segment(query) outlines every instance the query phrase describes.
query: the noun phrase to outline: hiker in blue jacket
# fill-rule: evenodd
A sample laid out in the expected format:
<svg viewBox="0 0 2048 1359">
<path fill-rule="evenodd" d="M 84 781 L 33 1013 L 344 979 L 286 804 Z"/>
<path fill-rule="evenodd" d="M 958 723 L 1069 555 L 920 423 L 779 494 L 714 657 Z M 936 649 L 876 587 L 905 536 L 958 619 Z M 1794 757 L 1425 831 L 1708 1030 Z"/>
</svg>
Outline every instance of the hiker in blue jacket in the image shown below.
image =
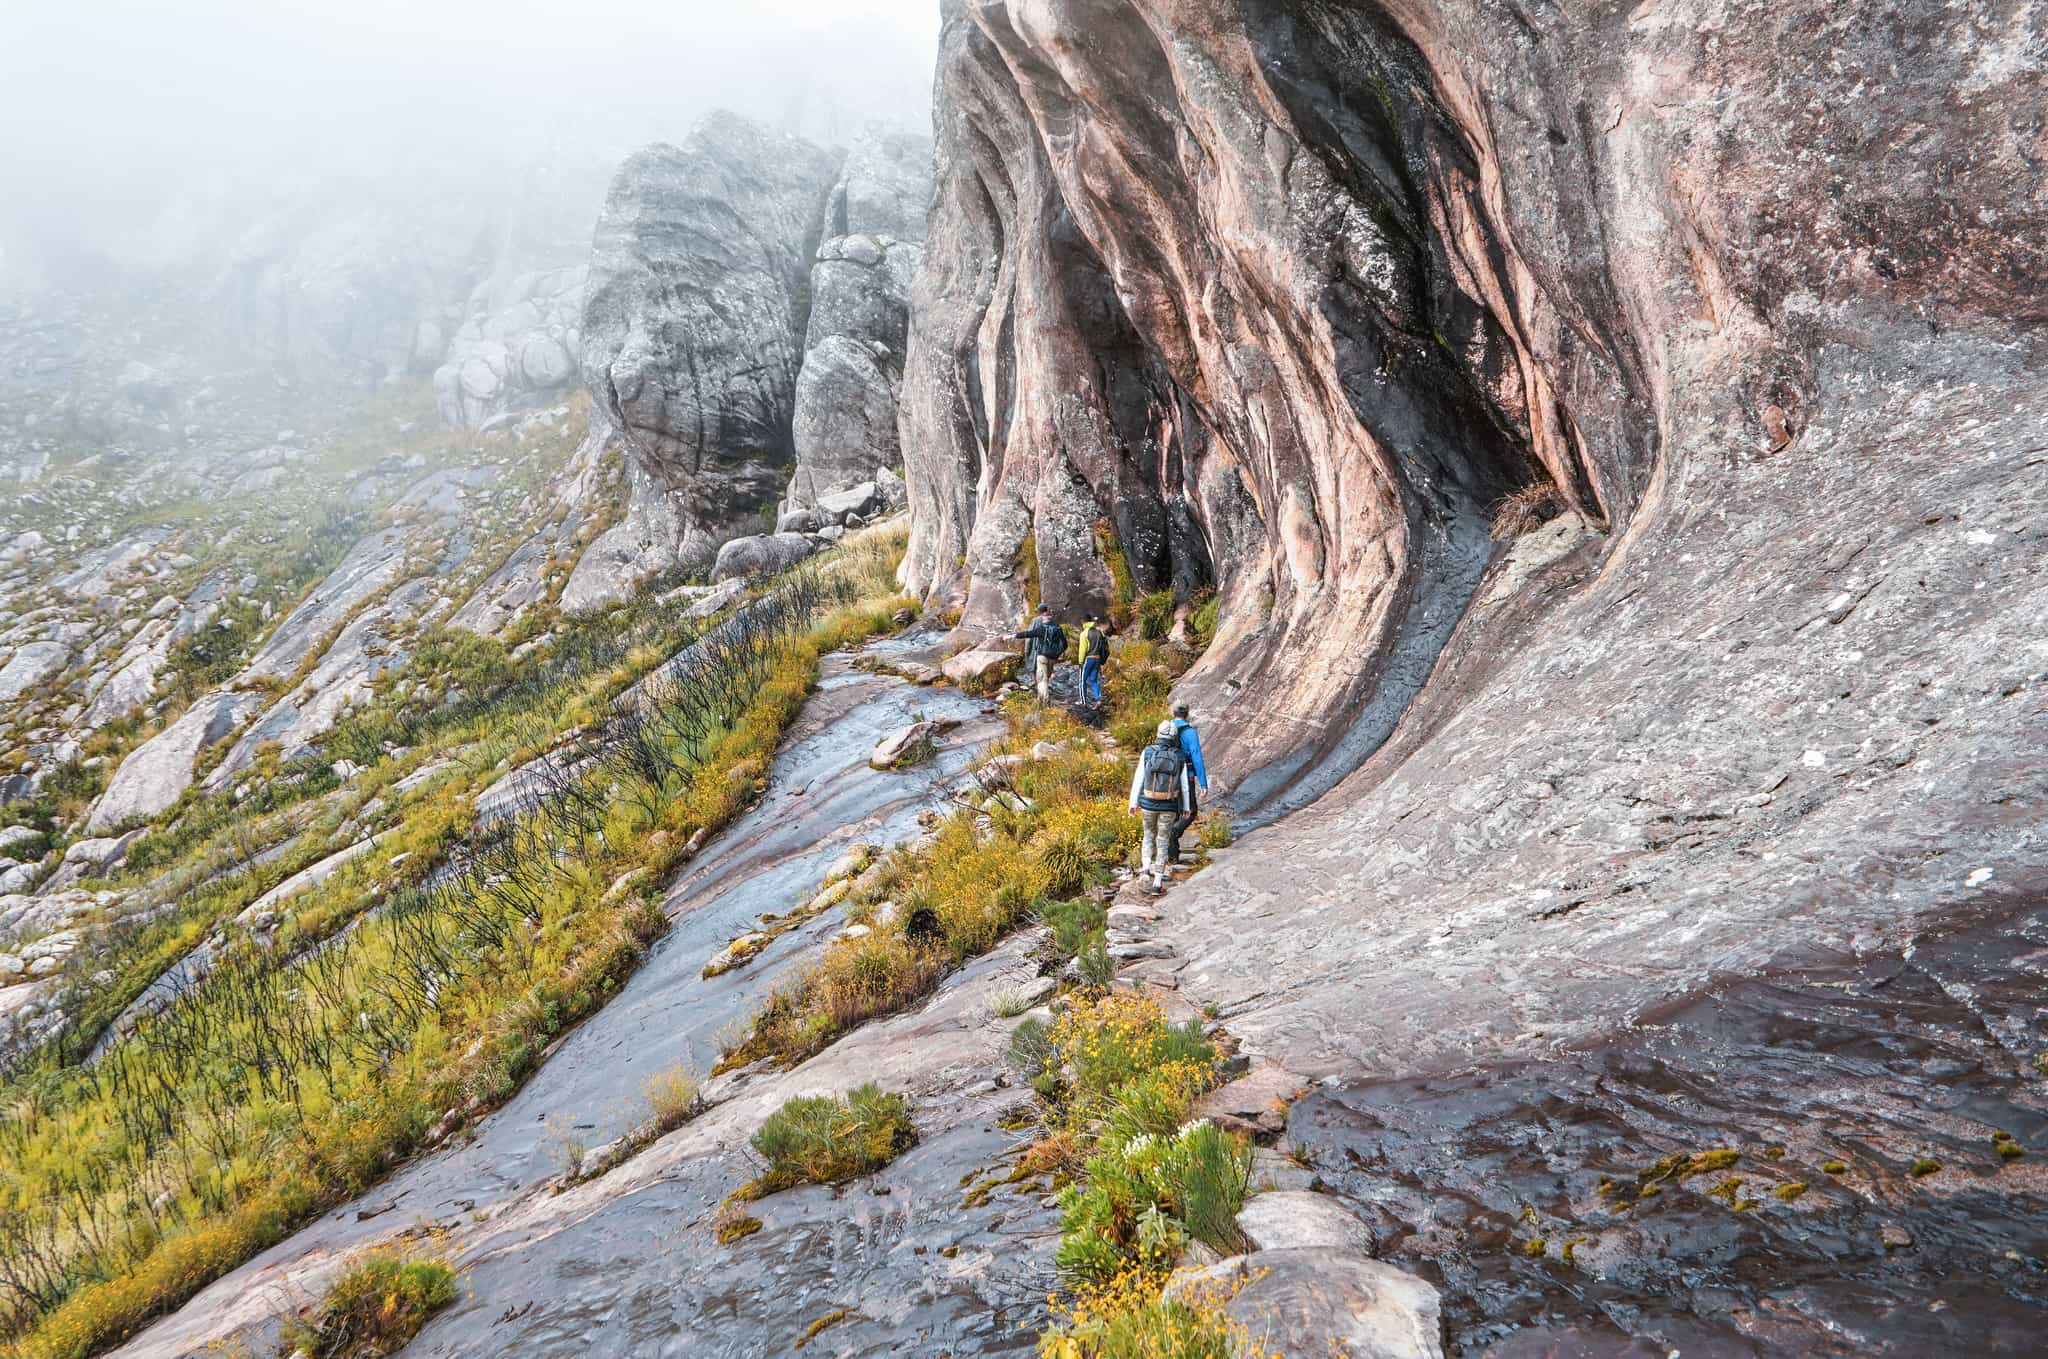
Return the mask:
<svg viewBox="0 0 2048 1359">
<path fill-rule="evenodd" d="M 1173 704 L 1171 721 L 1175 726 L 1178 744 L 1186 756 L 1193 775 L 1193 782 L 1204 796 L 1209 790 L 1198 731 L 1190 720 L 1190 706 L 1184 701 Z M 1191 788 L 1188 804 L 1183 814 L 1174 824 L 1170 831 L 1167 855 L 1168 863 L 1179 863 L 1181 838 L 1197 816 L 1199 809 L 1198 801 Z"/>
</svg>

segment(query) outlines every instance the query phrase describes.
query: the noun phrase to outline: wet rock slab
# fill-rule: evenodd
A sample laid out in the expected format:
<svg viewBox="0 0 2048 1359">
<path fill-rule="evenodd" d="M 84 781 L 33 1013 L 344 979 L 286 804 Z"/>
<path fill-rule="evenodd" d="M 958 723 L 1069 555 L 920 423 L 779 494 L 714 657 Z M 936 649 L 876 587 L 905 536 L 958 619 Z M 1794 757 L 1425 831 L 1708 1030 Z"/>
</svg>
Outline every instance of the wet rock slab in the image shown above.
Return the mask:
<svg viewBox="0 0 2048 1359">
<path fill-rule="evenodd" d="M 993 1017 L 992 998 L 1028 985 L 1036 974 L 1029 935 L 966 967 L 921 1007 L 862 1029 L 791 1072 L 736 1072 L 709 1086 L 714 1108 L 598 1178 L 555 1195 L 565 1136 L 593 1147 L 613 1141 L 645 1114 L 638 1097 L 646 1077 L 677 1067 L 708 1068 L 723 1035 L 745 1021 L 773 987 L 845 923 L 833 909 L 778 937 L 747 969 L 705 979 L 703 962 L 761 916 L 805 902 L 852 847 L 906 838 L 993 731 L 971 699 L 849 669 L 845 658 L 828 658 L 817 691 L 786 736 L 760 803 L 707 845 L 668 889 L 664 905 L 674 925 L 614 1000 L 560 1043 L 513 1100 L 460 1137 L 228 1276 L 115 1352 L 133 1359 L 174 1359 L 236 1334 L 263 1347 L 286 1306 L 320 1293 L 351 1252 L 422 1224 L 447 1229 L 444 1244 L 469 1277 L 464 1297 L 409 1347 L 417 1355 L 746 1355 L 786 1352 L 818 1316 L 849 1310 L 814 1346 L 819 1353 L 1027 1353 L 1051 1275 L 1058 1213 L 1029 1185 L 997 1194 L 979 1209 L 962 1208 L 963 1181 L 989 1169 L 1018 1139 L 997 1123 L 1025 1094 L 983 1082 L 1001 1067 L 1010 1025 Z M 711 1223 L 723 1198 L 757 1172 L 745 1144 L 765 1116 L 795 1094 L 842 1090 L 870 1079 L 910 1096 L 922 1141 L 879 1175 L 843 1188 L 792 1190 L 749 1205 L 764 1229 L 727 1247 L 716 1243 Z M 965 720 L 927 765 L 890 774 L 865 763 L 877 737 L 904 724 L 914 711 Z"/>
<path fill-rule="evenodd" d="M 1383 1257 L 1438 1282 L 1454 1349 L 1504 1359 L 1682 1352 L 1690 1359 L 1794 1354 L 1815 1356 L 2036 1355 L 2048 1314 L 2048 1089 L 2032 1060 L 2048 1043 L 2039 999 L 2048 983 L 2048 909 L 1916 943 L 1909 957 L 1811 961 L 1713 988 L 1591 1048 L 1439 1075 L 1320 1089 L 1294 1108 L 1288 1132 L 1328 1184 L 1377 1228 Z"/>
</svg>

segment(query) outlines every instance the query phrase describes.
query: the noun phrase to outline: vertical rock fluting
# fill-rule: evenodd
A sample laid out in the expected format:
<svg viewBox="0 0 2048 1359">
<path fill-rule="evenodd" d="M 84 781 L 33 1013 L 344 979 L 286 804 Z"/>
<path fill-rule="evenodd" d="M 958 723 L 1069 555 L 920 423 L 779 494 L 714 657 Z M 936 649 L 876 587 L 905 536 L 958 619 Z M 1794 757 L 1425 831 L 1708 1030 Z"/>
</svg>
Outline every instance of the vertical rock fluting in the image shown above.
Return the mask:
<svg viewBox="0 0 2048 1359">
<path fill-rule="evenodd" d="M 640 540 L 677 538 L 672 552 L 684 561 L 708 556 L 718 528 L 774 499 L 792 462 L 791 418 L 805 332 L 809 269 L 841 158 L 799 139 L 773 134 L 732 114 L 710 115 L 680 147 L 658 143 L 631 156 L 618 171 L 594 236 L 582 327 L 582 366 L 596 424 L 608 427 L 625 447 L 634 480 L 636 503 L 659 509 L 662 525 L 623 528 Z"/>
<path fill-rule="evenodd" d="M 1140 589 L 1218 587 L 1223 621 L 1215 647 L 1186 684 L 1197 696 L 1256 700 L 1263 721 L 1218 734 L 1223 764 L 1268 772 L 1247 791 L 1325 787 L 1382 738 L 1402 705 L 1372 699 L 1413 690 L 1488 558 L 1486 510 L 1555 453 L 1530 425 L 1516 344 L 1469 288 L 1433 223 L 1448 198 L 1479 193 L 1475 155 L 1428 98 L 1421 60 L 1382 22 L 1341 69 L 1334 35 L 1289 20 L 1260 41 L 1219 4 L 955 4 L 948 9 L 939 76 L 938 191 L 926 266 L 917 286 L 903 416 L 916 515 L 906 583 L 926 593 L 962 596 L 965 633 L 999 629 L 1020 609 L 1027 546 L 1055 608 L 1101 607 L 1112 589 L 1095 525 L 1113 526 Z M 1274 45 L 1292 45 L 1283 85 L 1265 69 Z M 1606 503 L 1574 468 L 1565 479 L 1599 513 Z"/>
<path fill-rule="evenodd" d="M 854 145 L 826 209 L 823 236 L 811 274 L 811 303 L 802 369 L 796 387 L 791 431 L 797 459 L 784 508 L 816 508 L 819 497 L 856 486 L 901 463 L 897 414 L 907 323 L 908 292 L 919 258 L 931 188 L 930 139 L 906 134 L 874 134 Z"/>
</svg>

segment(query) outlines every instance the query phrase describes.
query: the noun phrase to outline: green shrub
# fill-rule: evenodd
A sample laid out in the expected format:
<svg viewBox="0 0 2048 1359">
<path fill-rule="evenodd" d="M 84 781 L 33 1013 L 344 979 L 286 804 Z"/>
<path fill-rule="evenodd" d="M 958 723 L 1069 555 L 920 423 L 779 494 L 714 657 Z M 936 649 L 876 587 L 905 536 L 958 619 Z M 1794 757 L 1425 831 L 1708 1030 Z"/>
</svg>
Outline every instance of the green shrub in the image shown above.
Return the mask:
<svg viewBox="0 0 2048 1359">
<path fill-rule="evenodd" d="M 1214 811 L 1204 814 L 1196 829 L 1197 842 L 1204 848 L 1219 849 L 1227 847 L 1233 842 L 1234 830 L 1231 819 L 1227 813 Z"/>
<path fill-rule="evenodd" d="M 1059 1058 L 1048 1027 L 1041 1019 L 1029 1018 L 1020 1023 L 1012 1033 L 1007 1053 L 1008 1064 L 1028 1082 L 1034 1083 L 1044 1074 L 1057 1070 Z"/>
<path fill-rule="evenodd" d="M 1068 1310 L 1068 1321 L 1044 1338 L 1040 1353 L 1053 1359 L 1279 1359 L 1254 1339 L 1245 1324 L 1228 1319 L 1220 1301 L 1201 1299 L 1194 1302 L 1161 1299 L 1149 1275 L 1133 1273 L 1101 1289 L 1090 1289 Z"/>
<path fill-rule="evenodd" d="M 365 1359 L 392 1354 L 408 1343 L 434 1314 L 456 1298 L 455 1274 L 444 1263 L 371 1255 L 353 1264 L 336 1280 L 322 1304 L 310 1315 L 286 1324 L 283 1336 L 284 1352 L 319 1359 Z"/>
<path fill-rule="evenodd" d="M 1077 970 L 1083 983 L 1093 987 L 1105 988 L 1114 983 L 1118 970 L 1118 963 L 1107 949 L 1105 936 L 1097 935 L 1077 958 Z"/>
<path fill-rule="evenodd" d="M 1106 927 L 1106 908 L 1102 903 L 1083 898 L 1079 899 L 1041 901 L 1037 908 L 1038 917 L 1052 931 L 1054 945 L 1063 956 L 1072 957 L 1079 955 Z"/>
<path fill-rule="evenodd" d="M 1187 1117 L 1190 1104 L 1184 1083 L 1164 1072 L 1151 1072 L 1139 1076 L 1121 1086 L 1101 1123 L 1100 1134 L 1103 1141 L 1118 1144 L 1131 1142 L 1143 1137 L 1162 1137 L 1174 1135 Z"/>
<path fill-rule="evenodd" d="M 1141 994 L 1122 992 L 1073 1003 L 1055 1020 L 1048 1033 L 1062 1063 L 1074 1069 L 1078 1094 L 1106 1103 L 1127 1083 L 1145 1074 L 1177 1079 L 1191 1096 L 1213 1085 L 1217 1069 L 1215 1049 L 1202 1034 L 1199 1019 L 1175 1026 L 1166 1022 L 1157 1002 Z"/>
<path fill-rule="evenodd" d="M 836 1184 L 882 1168 L 916 1141 L 907 1102 L 901 1095 L 885 1092 L 872 1082 L 849 1091 L 842 1098 L 800 1097 L 790 1100 L 755 1132 L 749 1144 L 767 1162 L 768 1170 L 750 1186 L 751 1196 L 801 1183 Z"/>
<path fill-rule="evenodd" d="M 75 759 L 59 766 L 50 772 L 43 785 L 43 793 L 61 803 L 86 801 L 96 797 L 103 790 L 110 770 L 106 764 L 89 766 Z"/>
<path fill-rule="evenodd" d="M 1212 590 L 1203 594 L 1190 615 L 1190 629 L 1197 644 L 1205 649 L 1214 642 L 1220 619 L 1220 599 Z"/>
</svg>

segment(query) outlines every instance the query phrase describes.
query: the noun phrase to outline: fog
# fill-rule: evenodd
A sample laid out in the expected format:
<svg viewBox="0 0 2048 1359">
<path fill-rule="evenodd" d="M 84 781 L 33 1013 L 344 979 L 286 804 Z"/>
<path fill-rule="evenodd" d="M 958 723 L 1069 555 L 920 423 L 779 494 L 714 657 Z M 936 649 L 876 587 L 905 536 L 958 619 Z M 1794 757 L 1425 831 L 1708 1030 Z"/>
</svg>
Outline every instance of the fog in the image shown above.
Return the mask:
<svg viewBox="0 0 2048 1359">
<path fill-rule="evenodd" d="M 940 0 L 590 0 L 574 4 L 465 0 L 0 0 L 0 291 L 20 292 L 161 270 L 223 248 L 238 226 L 288 203 L 369 199 L 429 211 L 440 201 L 494 194 L 555 197 L 550 209 L 585 232 L 612 164 L 638 144 L 682 137 L 702 113 L 721 106 L 823 142 L 843 142 L 868 125 L 925 128 Z"/>
</svg>

